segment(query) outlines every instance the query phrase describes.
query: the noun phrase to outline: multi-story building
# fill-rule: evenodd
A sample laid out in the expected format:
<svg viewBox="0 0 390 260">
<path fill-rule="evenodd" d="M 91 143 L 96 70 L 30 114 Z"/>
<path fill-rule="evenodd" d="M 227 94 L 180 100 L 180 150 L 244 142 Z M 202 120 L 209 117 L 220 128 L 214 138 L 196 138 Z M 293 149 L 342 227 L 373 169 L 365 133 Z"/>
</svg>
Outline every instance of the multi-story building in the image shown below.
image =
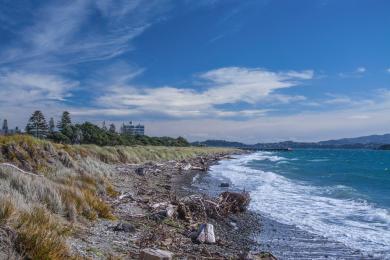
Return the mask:
<svg viewBox="0 0 390 260">
<path fill-rule="evenodd" d="M 127 124 L 123 124 L 121 128 L 121 132 L 124 134 L 137 135 L 144 135 L 145 133 L 145 126 L 140 124 L 134 125 L 132 121 L 131 120 L 127 126 Z"/>
<path fill-rule="evenodd" d="M 9 133 L 8 124 L 8 123 L 7 119 L 4 119 L 3 124 L 1 131 L 1 133 L 5 135 Z"/>
<path fill-rule="evenodd" d="M 3 122 L 2 127 L 0 129 L 0 135 L 7 135 L 20 134 L 21 132 L 19 128 L 17 126 L 15 129 L 11 129 L 8 127 L 8 123 L 7 119 L 4 119 Z"/>
</svg>

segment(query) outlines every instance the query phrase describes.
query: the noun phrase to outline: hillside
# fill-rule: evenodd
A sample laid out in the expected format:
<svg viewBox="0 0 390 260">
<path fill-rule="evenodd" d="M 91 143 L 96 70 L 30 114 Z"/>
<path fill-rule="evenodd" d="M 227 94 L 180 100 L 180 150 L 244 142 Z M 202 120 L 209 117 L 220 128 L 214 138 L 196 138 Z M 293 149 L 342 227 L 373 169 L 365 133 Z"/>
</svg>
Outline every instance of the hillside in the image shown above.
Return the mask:
<svg viewBox="0 0 390 260">
<path fill-rule="evenodd" d="M 259 143 L 251 145 L 246 144 L 238 142 L 231 142 L 223 140 L 209 140 L 201 142 L 195 142 L 191 144 L 198 145 L 216 147 L 226 147 L 249 148 L 265 149 L 286 148 L 351 148 L 355 148 L 360 149 L 364 148 L 373 149 L 379 148 L 382 144 L 390 144 L 390 134 L 385 134 L 383 135 L 374 135 L 352 138 L 345 138 L 341 139 L 331 140 L 316 142 L 301 142 L 287 141 L 272 143 Z"/>
<path fill-rule="evenodd" d="M 319 144 L 326 145 L 340 145 L 361 144 L 390 144 L 390 134 L 386 134 L 382 135 L 375 135 L 365 136 L 353 138 L 346 138 L 334 140 L 323 141 L 319 142 Z"/>
</svg>

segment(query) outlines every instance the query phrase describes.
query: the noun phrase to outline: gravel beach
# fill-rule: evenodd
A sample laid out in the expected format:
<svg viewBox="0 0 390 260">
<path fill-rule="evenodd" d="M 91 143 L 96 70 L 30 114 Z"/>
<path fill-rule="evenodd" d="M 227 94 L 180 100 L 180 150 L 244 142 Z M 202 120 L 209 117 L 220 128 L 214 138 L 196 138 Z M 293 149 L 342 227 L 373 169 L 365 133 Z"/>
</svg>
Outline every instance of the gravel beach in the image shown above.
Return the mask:
<svg viewBox="0 0 390 260">
<path fill-rule="evenodd" d="M 216 163 L 221 159 L 226 159 L 228 155 L 222 154 L 205 158 L 197 158 L 183 162 L 172 161 L 160 163 L 150 163 L 139 165 L 120 165 L 116 167 L 117 173 L 112 181 L 116 189 L 120 194 L 116 199 L 104 198 L 113 208 L 116 218 L 115 220 L 99 220 L 93 223 L 78 227 L 78 232 L 69 242 L 73 252 L 83 257 L 89 257 L 93 259 L 106 259 L 110 257 L 118 257 L 122 259 L 138 259 L 143 249 L 148 248 L 156 248 L 172 252 L 175 259 L 224 259 L 238 259 L 245 256 L 250 251 L 255 248 L 256 242 L 260 229 L 260 219 L 258 215 L 248 212 L 233 214 L 221 219 L 208 218 L 207 222 L 213 225 L 217 242 L 209 244 L 195 243 L 190 237 L 190 231 L 200 223 L 189 223 L 176 217 L 167 217 L 160 214 L 159 205 L 167 205 L 173 201 L 177 201 L 186 196 L 200 193 L 190 188 L 195 175 L 207 175 L 207 171 L 189 169 L 183 170 L 183 165 L 201 165 L 205 163 L 209 165 Z M 256 259 L 274 259 L 268 253 L 256 252 L 258 255 Z"/>
</svg>

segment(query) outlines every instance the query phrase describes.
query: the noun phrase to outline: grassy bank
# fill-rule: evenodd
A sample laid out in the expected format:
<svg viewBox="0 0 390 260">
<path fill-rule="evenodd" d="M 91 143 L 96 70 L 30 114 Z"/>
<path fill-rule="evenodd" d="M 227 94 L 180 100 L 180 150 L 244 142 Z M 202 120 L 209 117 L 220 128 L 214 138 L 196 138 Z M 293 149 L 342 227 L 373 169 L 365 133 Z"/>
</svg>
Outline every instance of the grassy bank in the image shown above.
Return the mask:
<svg viewBox="0 0 390 260">
<path fill-rule="evenodd" d="M 124 146 L 108 147 L 101 147 L 93 145 L 63 145 L 20 135 L 20 136 L 0 136 L 0 231 L 3 238 L 0 241 L 0 253 L 16 256 L 25 255 L 33 259 L 62 259 L 71 257 L 65 241 L 66 237 L 77 231 L 77 225 L 86 221 L 92 221 L 98 218 L 115 218 L 109 205 L 101 199 L 107 196 L 117 196 L 116 192 L 110 183 L 110 176 L 115 173 L 114 165 L 120 163 L 140 163 L 151 161 L 180 160 L 197 156 L 231 151 L 227 149 L 217 148 L 140 146 L 128 147 Z"/>
</svg>

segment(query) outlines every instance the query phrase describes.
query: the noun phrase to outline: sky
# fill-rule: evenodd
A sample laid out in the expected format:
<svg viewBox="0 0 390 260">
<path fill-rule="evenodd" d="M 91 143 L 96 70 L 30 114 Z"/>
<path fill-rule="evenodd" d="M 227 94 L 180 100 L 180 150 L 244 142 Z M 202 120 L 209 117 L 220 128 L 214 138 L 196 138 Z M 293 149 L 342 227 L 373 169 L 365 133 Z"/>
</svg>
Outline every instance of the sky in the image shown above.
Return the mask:
<svg viewBox="0 0 390 260">
<path fill-rule="evenodd" d="M 100 125 L 102 121 L 120 126 L 124 122 L 133 121 L 145 124 L 147 134 L 154 136 L 184 136 L 190 140 L 223 139 L 251 143 L 287 140 L 304 141 L 315 141 L 390 132 L 390 15 L 390 2 L 385 0 L 300 0 L 294 1 L 272 0 L 116 0 L 32 1 L 12 0 L 0 0 L 0 119 L 7 118 L 10 126 L 24 128 L 33 110 L 42 110 L 48 120 L 51 116 L 58 120 L 63 110 L 69 111 L 75 122 L 89 121 Z"/>
</svg>

